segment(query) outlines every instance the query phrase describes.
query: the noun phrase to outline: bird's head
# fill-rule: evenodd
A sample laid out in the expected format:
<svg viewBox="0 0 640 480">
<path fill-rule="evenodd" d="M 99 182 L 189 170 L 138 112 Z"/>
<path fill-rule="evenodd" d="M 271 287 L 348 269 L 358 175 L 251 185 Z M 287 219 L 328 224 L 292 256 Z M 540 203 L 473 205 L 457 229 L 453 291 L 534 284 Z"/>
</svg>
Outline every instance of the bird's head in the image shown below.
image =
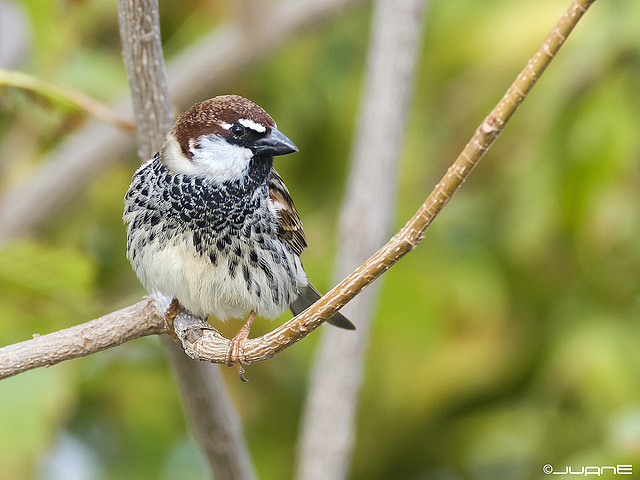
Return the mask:
<svg viewBox="0 0 640 480">
<path fill-rule="evenodd" d="M 173 173 L 205 178 L 218 183 L 241 180 L 247 177 L 251 162 L 270 161 L 273 156 L 286 154 L 298 151 L 294 143 L 277 129 L 275 122 L 262 108 L 241 96 L 225 94 L 196 104 L 178 117 L 162 148 L 161 161 Z"/>
</svg>

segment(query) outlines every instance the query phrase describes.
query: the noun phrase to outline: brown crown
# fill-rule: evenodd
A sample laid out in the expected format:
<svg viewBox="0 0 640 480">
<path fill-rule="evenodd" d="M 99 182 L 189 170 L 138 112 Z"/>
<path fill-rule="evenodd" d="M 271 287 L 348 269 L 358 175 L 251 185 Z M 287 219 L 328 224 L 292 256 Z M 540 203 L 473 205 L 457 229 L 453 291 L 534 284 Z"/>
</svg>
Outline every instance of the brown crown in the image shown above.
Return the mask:
<svg viewBox="0 0 640 480">
<path fill-rule="evenodd" d="M 217 134 L 223 136 L 228 135 L 228 131 L 222 128 L 223 123 L 233 124 L 242 119 L 248 119 L 265 126 L 268 134 L 275 121 L 260 107 L 246 98 L 236 95 L 222 95 L 195 104 L 188 110 L 178 116 L 171 132 L 178 142 L 184 154 L 191 158 L 189 147 L 189 141 L 205 134 Z"/>
</svg>

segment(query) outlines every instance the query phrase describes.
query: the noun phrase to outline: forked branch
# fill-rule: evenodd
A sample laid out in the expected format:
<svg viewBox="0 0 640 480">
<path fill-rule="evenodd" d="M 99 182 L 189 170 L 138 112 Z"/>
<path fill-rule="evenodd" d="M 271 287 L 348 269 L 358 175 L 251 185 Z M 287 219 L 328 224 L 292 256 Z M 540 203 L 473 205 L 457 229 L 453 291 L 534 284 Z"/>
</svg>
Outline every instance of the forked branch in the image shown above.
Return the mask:
<svg viewBox="0 0 640 480">
<path fill-rule="evenodd" d="M 317 328 L 356 295 L 414 248 L 421 240 L 424 232 L 461 185 L 500 134 L 509 120 L 545 70 L 577 23 L 595 0 L 573 0 L 568 8 L 502 98 L 480 125 L 461 153 L 413 217 L 392 239 L 314 305 L 281 326 L 260 337 L 247 340 L 243 350 L 247 364 L 267 359 L 300 340 Z M 61 332 L 73 332 L 73 338 L 58 332 L 0 349 L 0 379 L 29 369 L 96 352 L 136 337 L 157 333 L 164 330 L 164 318 L 159 314 L 168 304 L 166 299 L 151 296 L 145 301 L 93 321 Z M 175 332 L 181 340 L 185 352 L 193 358 L 224 364 L 230 343 L 208 324 L 200 319 L 180 314 L 174 323 Z M 86 328 L 125 329 L 124 322 L 145 323 L 150 324 L 137 333 L 131 332 L 125 337 L 116 334 L 112 343 L 87 341 Z M 132 318 L 130 309 L 138 306 L 138 315 L 147 317 L 145 321 L 140 318 Z M 84 348 L 69 348 L 69 345 L 84 345 Z M 127 315 L 125 322 L 119 314 Z"/>
</svg>

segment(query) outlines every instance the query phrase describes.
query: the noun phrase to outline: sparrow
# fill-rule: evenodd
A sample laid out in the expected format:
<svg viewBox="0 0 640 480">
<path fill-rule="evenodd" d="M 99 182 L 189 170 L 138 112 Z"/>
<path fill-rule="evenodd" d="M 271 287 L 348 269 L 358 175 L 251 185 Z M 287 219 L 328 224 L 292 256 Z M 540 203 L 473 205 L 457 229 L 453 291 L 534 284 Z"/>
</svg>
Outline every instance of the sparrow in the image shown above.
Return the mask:
<svg viewBox="0 0 640 480">
<path fill-rule="evenodd" d="M 278 317 L 289 307 L 295 316 L 317 301 L 322 296 L 307 278 L 300 257 L 307 244 L 301 220 L 285 183 L 273 167 L 273 157 L 298 152 L 296 145 L 280 131 L 267 112 L 248 99 L 235 95 L 224 95 L 198 103 L 178 116 L 160 151 L 136 170 L 126 194 L 123 219 L 127 226 L 127 256 L 137 276 L 147 291 L 169 296 L 182 308 L 201 318 L 212 316 L 222 321 L 249 316 L 231 343 L 227 364 L 240 364 L 242 347 L 248 336 L 253 319 L 258 315 L 268 318 Z M 327 321 L 341 328 L 353 330 L 355 326 L 339 312 Z"/>
</svg>

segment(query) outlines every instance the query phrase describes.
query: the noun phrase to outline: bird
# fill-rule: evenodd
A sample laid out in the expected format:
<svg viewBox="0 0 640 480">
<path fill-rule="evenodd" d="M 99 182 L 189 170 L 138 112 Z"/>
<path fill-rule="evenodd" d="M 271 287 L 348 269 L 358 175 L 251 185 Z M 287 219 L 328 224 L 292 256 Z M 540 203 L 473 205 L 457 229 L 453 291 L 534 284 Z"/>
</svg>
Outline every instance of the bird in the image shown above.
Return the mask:
<svg viewBox="0 0 640 480">
<path fill-rule="evenodd" d="M 127 238 L 126 254 L 138 278 L 147 291 L 173 297 L 172 303 L 200 318 L 214 317 L 221 321 L 247 316 L 245 323 L 232 340 L 227 360 L 228 365 L 243 363 L 242 349 L 255 317 L 277 318 L 289 307 L 295 316 L 317 301 L 322 296 L 308 279 L 299 256 L 307 246 L 302 223 L 286 184 L 273 167 L 274 157 L 298 152 L 297 146 L 279 130 L 269 114 L 250 100 L 238 95 L 222 95 L 197 103 L 177 117 L 160 150 L 136 170 L 124 199 L 124 215 Z M 338 312 L 327 322 L 343 329 L 355 330 L 354 324 Z"/>
</svg>

